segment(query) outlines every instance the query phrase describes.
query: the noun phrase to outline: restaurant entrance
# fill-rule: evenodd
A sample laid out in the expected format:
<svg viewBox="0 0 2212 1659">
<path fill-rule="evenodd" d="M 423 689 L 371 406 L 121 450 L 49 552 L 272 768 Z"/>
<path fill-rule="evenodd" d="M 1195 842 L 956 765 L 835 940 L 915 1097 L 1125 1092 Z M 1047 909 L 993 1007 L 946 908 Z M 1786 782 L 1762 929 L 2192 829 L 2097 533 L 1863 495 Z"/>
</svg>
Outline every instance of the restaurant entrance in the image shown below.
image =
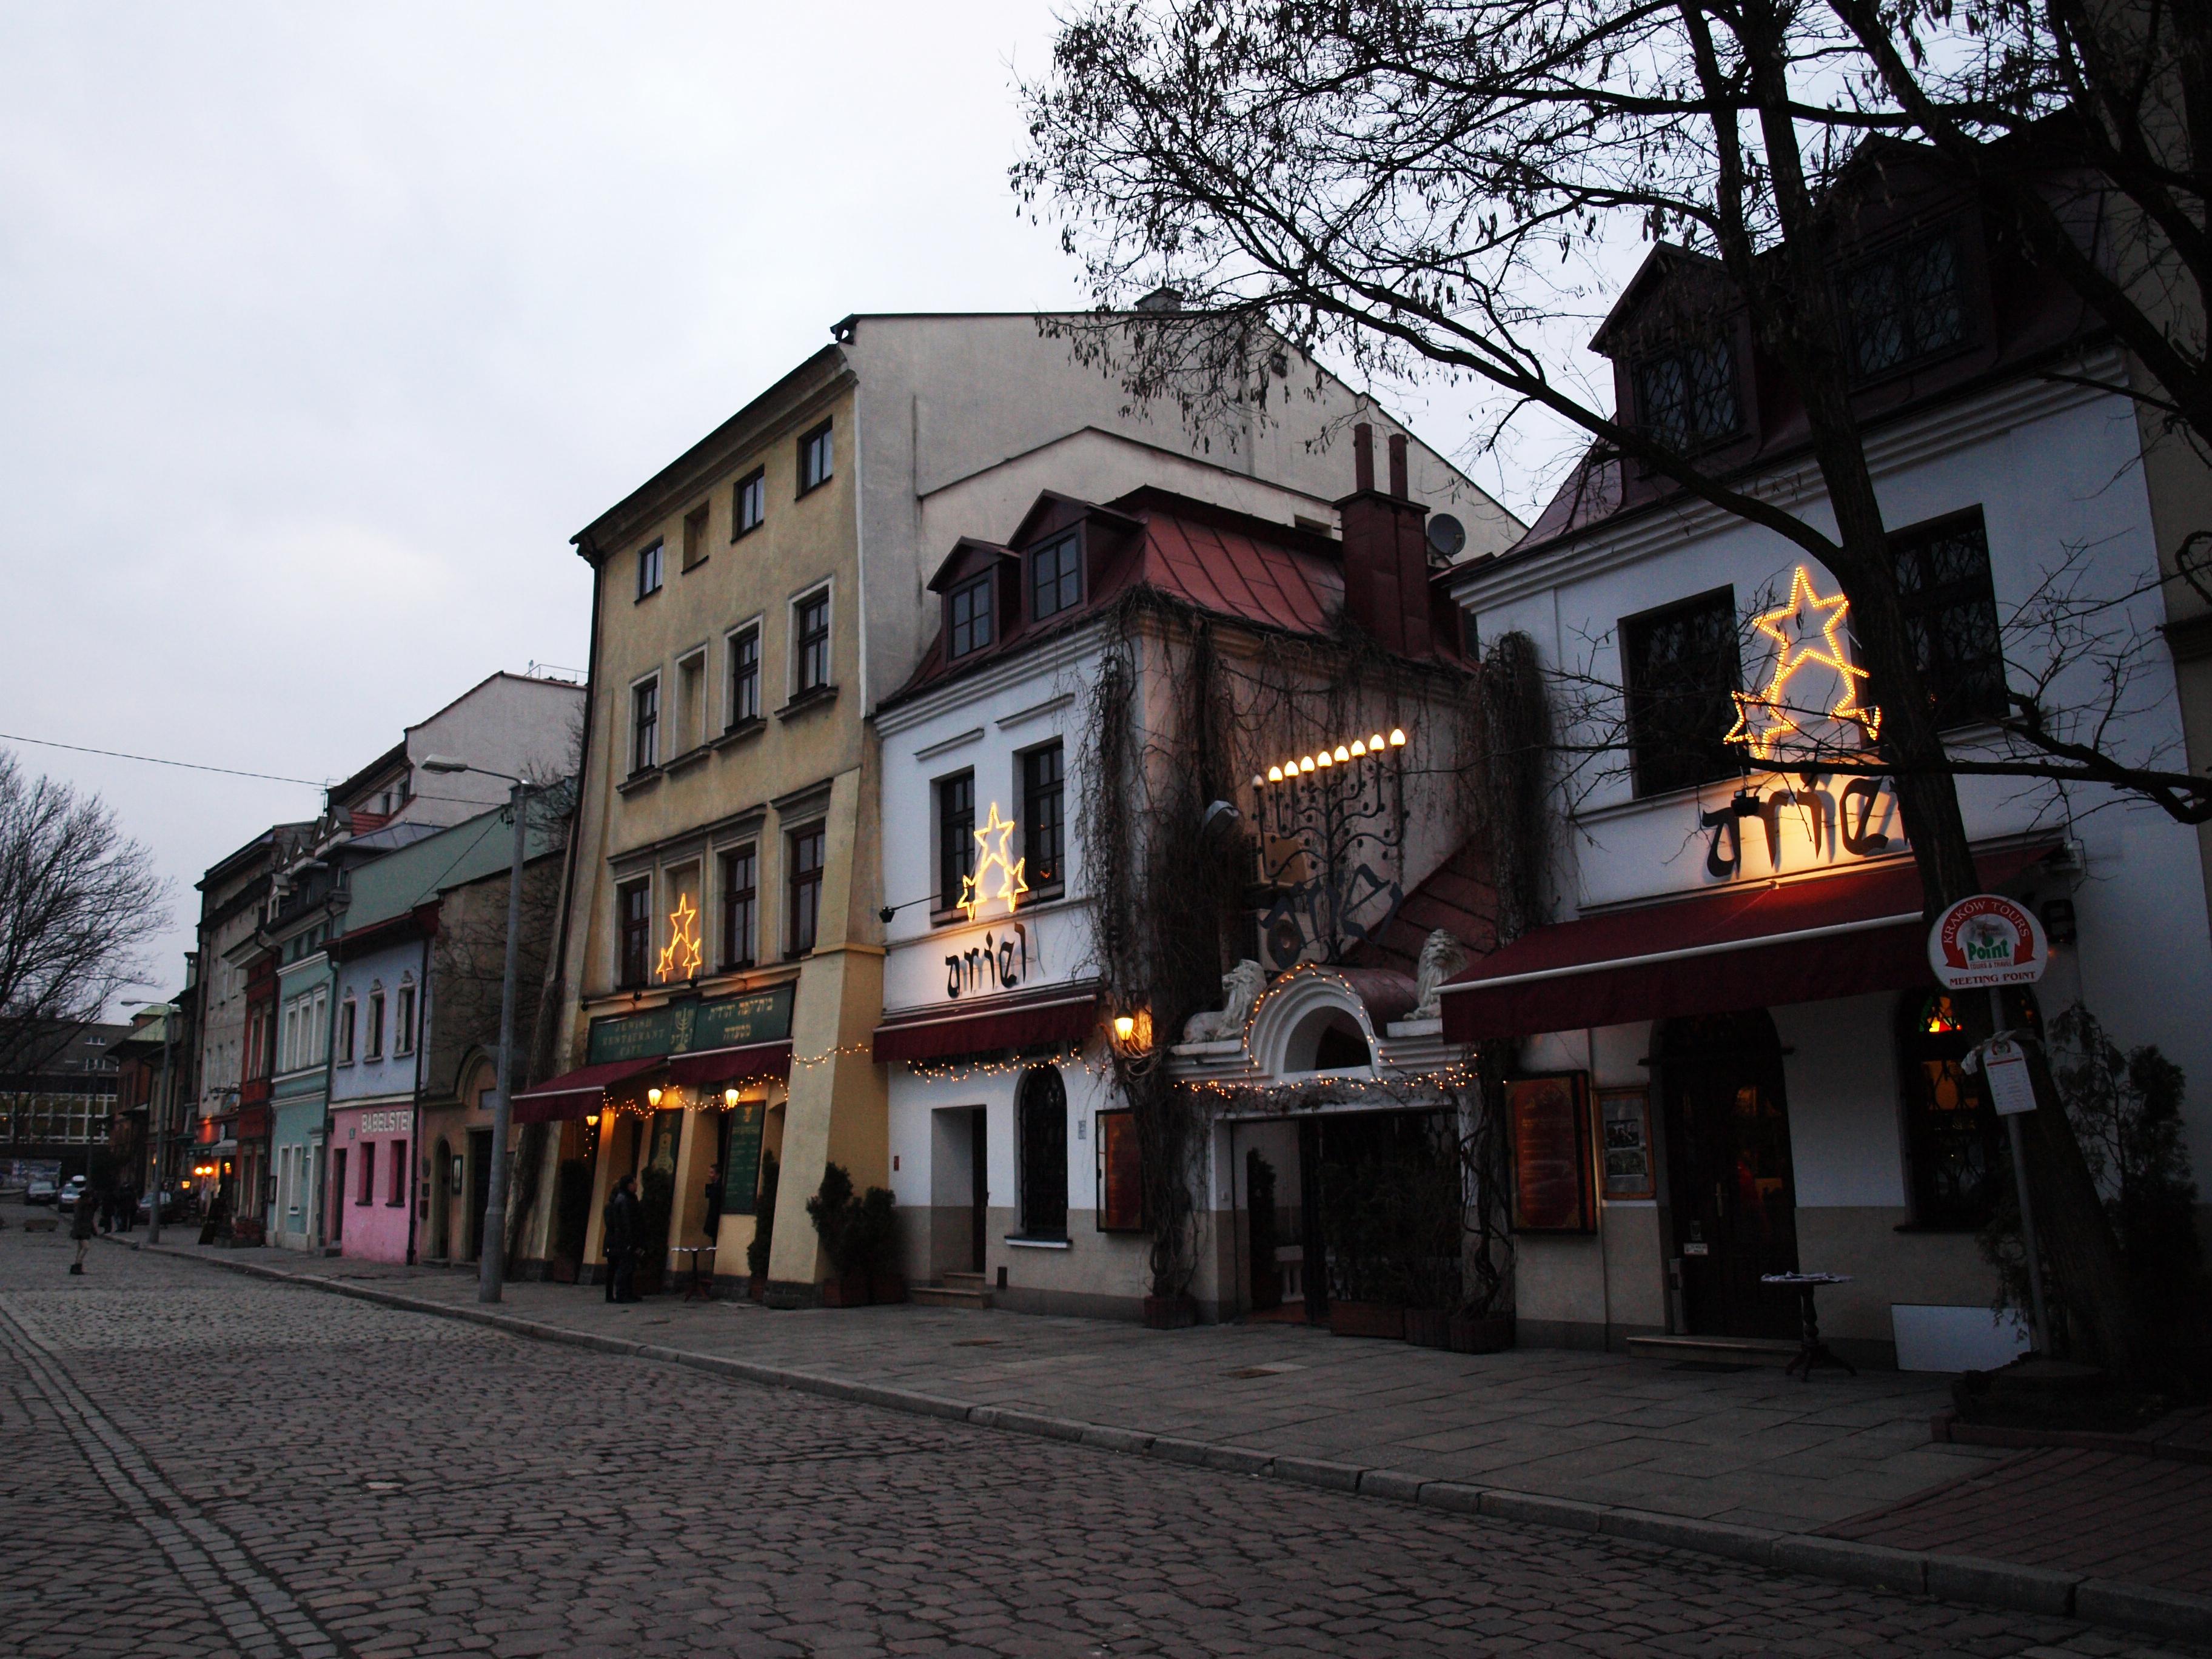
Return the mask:
<svg viewBox="0 0 2212 1659">
<path fill-rule="evenodd" d="M 1797 1334 L 1796 1299 L 1788 1288 L 1762 1285 L 1761 1275 L 1797 1271 L 1794 1187 L 1781 1050 L 1771 1017 L 1760 1011 L 1674 1019 L 1666 1024 L 1656 1054 L 1665 1115 L 1674 1253 L 1680 1261 L 1685 1316 L 1690 1334 L 1786 1339 Z"/>
</svg>

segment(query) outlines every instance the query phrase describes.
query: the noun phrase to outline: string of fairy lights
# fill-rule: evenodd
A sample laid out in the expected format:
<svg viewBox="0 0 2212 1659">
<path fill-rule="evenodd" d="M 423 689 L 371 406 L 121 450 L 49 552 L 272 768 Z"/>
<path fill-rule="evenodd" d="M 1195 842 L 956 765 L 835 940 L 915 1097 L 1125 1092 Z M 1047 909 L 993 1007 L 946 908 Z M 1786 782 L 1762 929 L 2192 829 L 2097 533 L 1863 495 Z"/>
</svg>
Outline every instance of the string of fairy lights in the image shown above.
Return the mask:
<svg viewBox="0 0 2212 1659">
<path fill-rule="evenodd" d="M 1340 1073 L 1279 1083 L 1189 1078 L 1177 1079 L 1176 1086 L 1224 1103 L 1268 1102 L 1291 1110 L 1305 1097 L 1317 1105 L 1324 1094 L 1331 1103 L 1381 1098 L 1401 1103 L 1412 1096 L 1456 1091 L 1477 1085 L 1477 1066 L 1470 1060 L 1364 1078 Z M 902 1062 L 910 1076 L 945 1083 L 1012 1078 L 1045 1064 L 1104 1077 L 1111 1066 L 1111 1048 L 1071 1042 L 1052 1051 L 1033 1051 L 989 1059 L 970 1056 L 944 1061 L 914 1060 Z M 602 1109 L 643 1116 L 671 1109 L 720 1111 L 736 1107 L 742 1090 L 786 1079 L 789 1073 L 763 1072 L 724 1081 L 722 1088 L 688 1091 L 678 1085 L 652 1086 L 641 1098 L 602 1092 Z M 1239 1060 L 1248 1071 L 1260 1065 L 1250 1046 L 1259 1012 L 1268 1002 L 1297 988 L 1304 980 L 1333 972 L 1328 964 L 1306 963 L 1283 973 L 1255 999 L 1243 1024 Z M 873 1042 L 840 1043 L 815 1054 L 792 1056 L 789 1071 L 810 1070 L 841 1059 L 873 1055 Z M 1118 1042 L 1126 1048 L 1139 1022 L 1136 1016 L 1123 1015 L 1111 1024 Z M 1149 1038 L 1149 1018 L 1140 1023 Z"/>
</svg>

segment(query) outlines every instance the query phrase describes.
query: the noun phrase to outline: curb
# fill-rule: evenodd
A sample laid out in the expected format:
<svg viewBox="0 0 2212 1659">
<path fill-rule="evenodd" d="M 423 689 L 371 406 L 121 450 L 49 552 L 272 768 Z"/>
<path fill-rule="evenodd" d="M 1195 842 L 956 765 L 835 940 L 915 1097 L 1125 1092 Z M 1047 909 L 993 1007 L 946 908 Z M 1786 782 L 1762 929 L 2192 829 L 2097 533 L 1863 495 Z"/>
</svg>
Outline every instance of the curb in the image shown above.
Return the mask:
<svg viewBox="0 0 2212 1659">
<path fill-rule="evenodd" d="M 126 1247 L 409 1311 L 479 1325 L 527 1339 L 682 1366 L 732 1380 L 1239 1475 L 1260 1477 L 1455 1514 L 1557 1528 L 1693 1553 L 1858 1586 L 2025 1613 L 2063 1617 L 2168 1638 L 2212 1638 L 2212 1597 L 1996 1560 L 1915 1551 L 1424 1478 L 1407 1473 L 1286 1455 L 991 1406 L 975 1406 L 920 1392 L 570 1329 L 512 1315 L 438 1302 L 355 1283 L 134 1242 Z"/>
</svg>

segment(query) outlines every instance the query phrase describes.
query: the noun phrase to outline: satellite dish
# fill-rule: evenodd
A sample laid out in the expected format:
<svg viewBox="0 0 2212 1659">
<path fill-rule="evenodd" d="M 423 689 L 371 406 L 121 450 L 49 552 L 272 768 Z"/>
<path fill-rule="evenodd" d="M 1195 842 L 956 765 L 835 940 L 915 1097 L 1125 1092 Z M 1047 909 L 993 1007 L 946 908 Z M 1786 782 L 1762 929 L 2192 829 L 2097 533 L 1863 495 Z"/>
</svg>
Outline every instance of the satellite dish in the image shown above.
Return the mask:
<svg viewBox="0 0 2212 1659">
<path fill-rule="evenodd" d="M 1447 560 L 1454 559 L 1466 546 L 1466 532 L 1461 521 L 1450 514 L 1435 514 L 1428 520 L 1426 529 L 1428 544 L 1434 553 Z"/>
</svg>

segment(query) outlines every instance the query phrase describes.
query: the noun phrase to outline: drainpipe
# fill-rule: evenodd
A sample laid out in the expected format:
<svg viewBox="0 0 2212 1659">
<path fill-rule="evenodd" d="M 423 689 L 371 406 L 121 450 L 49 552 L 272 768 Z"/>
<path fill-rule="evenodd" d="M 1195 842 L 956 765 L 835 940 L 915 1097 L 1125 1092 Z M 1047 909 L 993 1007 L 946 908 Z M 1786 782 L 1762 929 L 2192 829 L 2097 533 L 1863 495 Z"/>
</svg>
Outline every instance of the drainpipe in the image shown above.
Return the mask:
<svg viewBox="0 0 2212 1659">
<path fill-rule="evenodd" d="M 407 1265 L 415 1265 L 416 1257 L 416 1224 L 421 1182 L 417 1173 L 425 1158 L 422 1132 L 423 1059 L 428 1021 L 430 938 L 426 932 L 422 941 L 416 1006 L 414 1011 L 415 1030 L 410 1037 L 414 1044 L 414 1079 L 412 1090 L 408 1223 Z"/>
</svg>

